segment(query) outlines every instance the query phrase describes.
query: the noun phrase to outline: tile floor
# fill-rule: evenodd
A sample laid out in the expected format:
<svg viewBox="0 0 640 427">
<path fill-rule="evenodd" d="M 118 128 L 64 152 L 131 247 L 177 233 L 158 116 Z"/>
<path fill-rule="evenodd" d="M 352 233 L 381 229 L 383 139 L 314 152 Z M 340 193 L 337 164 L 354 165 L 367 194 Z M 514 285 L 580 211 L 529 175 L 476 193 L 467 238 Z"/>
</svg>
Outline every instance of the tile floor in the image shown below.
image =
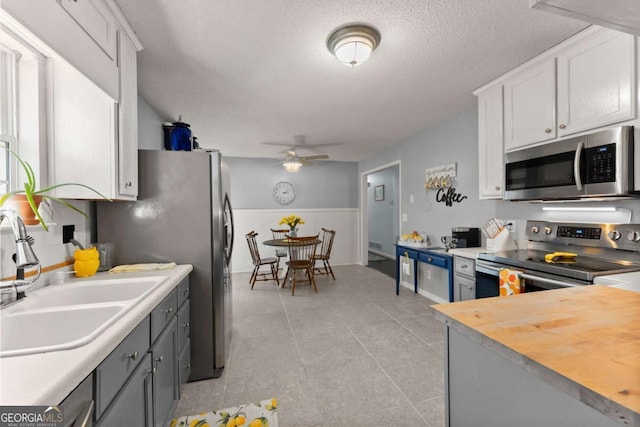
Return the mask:
<svg viewBox="0 0 640 427">
<path fill-rule="evenodd" d="M 257 282 L 252 292 L 248 283 L 249 274 L 234 274 L 234 326 L 230 360 L 221 378 L 186 384 L 176 415 L 187 415 L 277 397 L 279 402 L 279 426 L 372 426 L 383 425 L 440 427 L 444 425 L 443 326 L 429 314 L 428 306 L 433 302 L 404 288 L 396 297 L 394 280 L 381 272 L 362 266 L 334 266 L 337 281 L 321 276 L 317 278 L 318 295 L 305 285 L 296 288 L 296 295 L 292 297 L 289 288 L 277 289 L 273 282 Z"/>
</svg>

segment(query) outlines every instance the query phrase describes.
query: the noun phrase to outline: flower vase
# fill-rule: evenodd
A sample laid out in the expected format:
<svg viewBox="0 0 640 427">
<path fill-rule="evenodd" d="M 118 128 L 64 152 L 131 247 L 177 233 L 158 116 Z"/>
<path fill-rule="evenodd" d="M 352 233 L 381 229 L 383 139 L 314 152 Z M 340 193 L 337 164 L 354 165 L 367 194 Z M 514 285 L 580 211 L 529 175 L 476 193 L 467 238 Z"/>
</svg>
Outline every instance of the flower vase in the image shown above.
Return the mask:
<svg viewBox="0 0 640 427">
<path fill-rule="evenodd" d="M 297 228 L 295 227 L 291 227 L 290 229 L 289 236 L 292 237 L 297 237 Z"/>
</svg>

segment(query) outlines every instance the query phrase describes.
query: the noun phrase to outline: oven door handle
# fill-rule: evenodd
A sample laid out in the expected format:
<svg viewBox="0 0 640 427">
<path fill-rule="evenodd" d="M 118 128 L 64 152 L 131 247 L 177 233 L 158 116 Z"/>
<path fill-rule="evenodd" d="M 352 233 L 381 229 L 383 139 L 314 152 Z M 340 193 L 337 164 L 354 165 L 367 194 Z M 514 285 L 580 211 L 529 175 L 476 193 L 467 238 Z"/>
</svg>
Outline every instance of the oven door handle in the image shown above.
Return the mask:
<svg viewBox="0 0 640 427">
<path fill-rule="evenodd" d="M 476 272 L 478 272 L 494 276 L 498 276 L 500 271 L 500 269 L 498 269 L 480 264 L 476 263 Z"/>
<path fill-rule="evenodd" d="M 535 281 L 542 282 L 554 285 L 560 287 L 573 287 L 584 286 L 582 285 L 569 283 L 554 279 L 532 275 L 532 274 L 521 272 L 519 275 L 522 279 Z M 476 271 L 481 273 L 488 274 L 494 276 L 498 276 L 501 269 L 496 268 L 483 265 L 479 264 L 476 264 Z M 526 282 L 525 287 L 526 289 Z"/>
<path fill-rule="evenodd" d="M 527 273 L 520 273 L 520 277 L 526 280 L 531 280 L 550 284 L 565 288 L 568 287 L 578 287 L 583 285 L 569 283 L 554 279 L 532 275 Z M 525 290 L 526 288 L 526 282 L 525 284 Z"/>
<path fill-rule="evenodd" d="M 573 171 L 577 189 L 578 191 L 582 191 L 583 187 L 581 179 L 580 162 L 580 158 L 582 151 L 584 147 L 584 142 L 579 142 L 577 146 L 574 158 Z"/>
</svg>

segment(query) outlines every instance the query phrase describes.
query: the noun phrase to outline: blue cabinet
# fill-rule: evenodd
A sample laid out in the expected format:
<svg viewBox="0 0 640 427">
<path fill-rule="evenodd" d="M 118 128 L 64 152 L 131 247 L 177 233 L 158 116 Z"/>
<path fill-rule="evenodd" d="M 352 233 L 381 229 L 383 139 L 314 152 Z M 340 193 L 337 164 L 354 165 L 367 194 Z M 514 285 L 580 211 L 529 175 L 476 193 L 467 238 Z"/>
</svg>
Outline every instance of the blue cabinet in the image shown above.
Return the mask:
<svg viewBox="0 0 640 427">
<path fill-rule="evenodd" d="M 400 261 L 401 257 L 405 257 L 413 260 L 413 272 L 414 292 L 418 293 L 418 262 L 422 262 L 447 271 L 448 283 L 448 298 L 449 302 L 453 302 L 453 267 L 452 256 L 442 250 L 436 249 L 420 248 L 416 248 L 399 245 L 396 245 L 396 295 L 399 295 L 400 280 L 401 276 Z"/>
</svg>

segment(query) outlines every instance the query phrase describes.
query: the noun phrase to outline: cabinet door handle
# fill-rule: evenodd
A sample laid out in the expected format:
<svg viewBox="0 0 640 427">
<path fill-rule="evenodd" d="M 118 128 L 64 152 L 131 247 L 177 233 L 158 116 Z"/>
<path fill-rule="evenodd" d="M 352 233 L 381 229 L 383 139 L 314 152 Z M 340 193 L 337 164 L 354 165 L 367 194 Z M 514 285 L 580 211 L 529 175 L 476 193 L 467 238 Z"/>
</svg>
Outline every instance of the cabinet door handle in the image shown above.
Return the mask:
<svg viewBox="0 0 640 427">
<path fill-rule="evenodd" d="M 129 181 L 125 183 L 125 187 L 128 188 L 130 188 L 132 186 L 132 182 L 130 181 Z"/>
<path fill-rule="evenodd" d="M 147 371 L 147 373 L 149 373 L 153 375 L 157 374 L 156 373 L 156 369 L 154 366 L 152 369 Z"/>
<path fill-rule="evenodd" d="M 501 187 L 499 186 L 495 186 L 495 190 L 500 190 Z"/>
<path fill-rule="evenodd" d="M 187 289 L 186 287 L 183 291 L 184 295 L 188 295 L 189 291 L 188 287 Z"/>
<path fill-rule="evenodd" d="M 162 356 L 159 356 L 157 359 L 156 357 L 156 361 L 159 363 L 162 363 L 164 359 L 164 356 L 160 355 Z"/>
<path fill-rule="evenodd" d="M 187 364 L 183 366 L 187 369 L 190 369 L 191 367 L 191 365 L 189 364 Z"/>
<path fill-rule="evenodd" d="M 190 324 L 188 321 L 187 323 L 186 323 L 183 325 L 185 329 L 188 328 L 189 328 Z"/>
<path fill-rule="evenodd" d="M 561 129 L 565 129 L 567 126 L 564 124 L 560 124 L 559 127 Z"/>
<path fill-rule="evenodd" d="M 164 310 L 164 311 L 167 316 L 171 315 L 173 312 L 173 308 L 168 308 L 170 309 Z"/>
<path fill-rule="evenodd" d="M 133 353 L 128 355 L 127 357 L 135 361 L 136 360 L 138 359 L 139 355 L 138 351 L 136 351 Z"/>
<path fill-rule="evenodd" d="M 547 133 L 551 133 L 552 131 L 552 129 L 548 128 L 546 128 L 545 131 Z"/>
</svg>

